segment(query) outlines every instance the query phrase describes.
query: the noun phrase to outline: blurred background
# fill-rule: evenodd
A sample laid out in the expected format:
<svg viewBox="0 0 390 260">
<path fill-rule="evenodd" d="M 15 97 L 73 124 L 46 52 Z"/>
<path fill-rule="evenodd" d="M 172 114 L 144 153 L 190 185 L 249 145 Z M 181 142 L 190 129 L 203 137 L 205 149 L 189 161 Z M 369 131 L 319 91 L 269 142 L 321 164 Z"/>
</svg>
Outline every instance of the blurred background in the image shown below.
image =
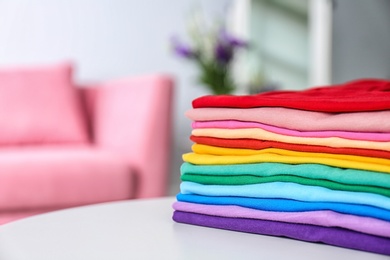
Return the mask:
<svg viewBox="0 0 390 260">
<path fill-rule="evenodd" d="M 183 114 L 191 108 L 192 99 L 210 93 L 196 81 L 197 67 L 177 57 L 172 50 L 170 39 L 177 35 L 187 42 L 188 19 L 196 10 L 200 10 L 204 19 L 211 24 L 217 21 L 224 23 L 231 33 L 248 42 L 251 47 L 235 56 L 232 73 L 237 83 L 236 94 L 247 94 L 252 85 L 260 91 L 262 87 L 272 86 L 278 89 L 304 89 L 310 86 L 339 83 L 358 78 L 390 78 L 390 0 L 231 0 L 171 0 L 165 1 L 105 0 L 0 0 L 0 68 L 24 65 L 35 65 L 71 61 L 75 66 L 75 81 L 79 83 L 99 82 L 135 75 L 166 73 L 172 76 L 175 81 L 173 104 L 173 117 L 169 189 L 170 196 L 179 191 L 181 154 L 190 151 L 191 143 L 189 139 L 191 131 L 190 121 Z"/>
</svg>

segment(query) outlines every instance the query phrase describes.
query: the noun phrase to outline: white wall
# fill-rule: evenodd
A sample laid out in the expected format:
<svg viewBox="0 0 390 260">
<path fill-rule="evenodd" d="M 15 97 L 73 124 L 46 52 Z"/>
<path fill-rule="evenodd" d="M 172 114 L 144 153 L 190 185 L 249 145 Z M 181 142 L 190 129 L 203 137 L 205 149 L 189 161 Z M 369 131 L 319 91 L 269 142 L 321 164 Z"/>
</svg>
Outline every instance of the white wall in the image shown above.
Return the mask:
<svg viewBox="0 0 390 260">
<path fill-rule="evenodd" d="M 390 1 L 386 0 L 373 0 L 369 1 L 363 0 L 334 0 L 333 23 L 333 56 L 332 60 L 333 70 L 333 83 L 339 83 L 359 78 L 367 77 L 390 78 Z"/>
<path fill-rule="evenodd" d="M 179 166 L 181 162 L 181 154 L 189 150 L 190 121 L 184 117 L 184 112 L 191 107 L 191 100 L 196 97 L 207 93 L 195 83 L 196 68 L 174 56 L 170 51 L 169 40 L 173 34 L 183 35 L 185 31 L 185 22 L 192 10 L 197 7 L 201 7 L 208 16 L 219 16 L 225 13 L 229 0 L 216 0 L 212 1 L 202 0 L 170 0 L 166 1 L 146 0 L 141 1 L 131 0 L 0 0 L 0 66 L 57 62 L 65 59 L 74 61 L 77 66 L 76 80 L 80 82 L 107 80 L 128 75 L 145 74 L 161 72 L 166 72 L 176 76 L 177 86 L 175 95 L 174 152 L 174 159 L 172 179 L 174 190 L 178 190 L 179 176 Z"/>
</svg>

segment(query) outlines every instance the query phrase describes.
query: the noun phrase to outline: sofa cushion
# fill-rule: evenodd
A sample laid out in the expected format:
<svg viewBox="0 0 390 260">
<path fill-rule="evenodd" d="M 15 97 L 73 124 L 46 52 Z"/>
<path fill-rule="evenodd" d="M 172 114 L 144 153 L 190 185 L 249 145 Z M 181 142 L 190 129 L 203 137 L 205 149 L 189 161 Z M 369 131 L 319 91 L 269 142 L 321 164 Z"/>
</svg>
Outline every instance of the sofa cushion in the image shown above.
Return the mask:
<svg viewBox="0 0 390 260">
<path fill-rule="evenodd" d="M 81 102 L 77 92 L 72 83 L 72 67 L 68 64 L 62 64 L 53 66 L 0 70 L 0 145 L 40 144 L 45 143 L 85 143 L 89 140 L 81 108 Z"/>
<path fill-rule="evenodd" d="M 110 201 L 128 199 L 133 197 L 133 183 L 131 169 L 115 155 L 86 146 L 73 146 L 49 147 L 41 146 L 37 147 L 14 148 L 0 149 L 0 210 L 21 210 L 68 207 Z"/>
</svg>

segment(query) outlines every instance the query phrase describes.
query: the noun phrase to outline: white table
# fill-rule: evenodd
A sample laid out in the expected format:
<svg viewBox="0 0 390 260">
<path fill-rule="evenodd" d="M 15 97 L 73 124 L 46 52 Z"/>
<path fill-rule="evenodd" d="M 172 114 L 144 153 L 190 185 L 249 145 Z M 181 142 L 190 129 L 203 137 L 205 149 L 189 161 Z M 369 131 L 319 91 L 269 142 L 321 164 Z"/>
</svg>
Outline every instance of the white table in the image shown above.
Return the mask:
<svg viewBox="0 0 390 260">
<path fill-rule="evenodd" d="M 319 244 L 309 243 L 288 239 L 229 231 L 175 223 L 171 218 L 173 211 L 171 205 L 175 198 L 164 198 L 149 200 L 138 200 L 103 204 L 64 210 L 32 217 L 0 226 L 0 260 L 7 260 L 81 260 L 159 259 L 252 259 L 333 259 L 355 259 L 390 259 L 385 256 Z"/>
</svg>

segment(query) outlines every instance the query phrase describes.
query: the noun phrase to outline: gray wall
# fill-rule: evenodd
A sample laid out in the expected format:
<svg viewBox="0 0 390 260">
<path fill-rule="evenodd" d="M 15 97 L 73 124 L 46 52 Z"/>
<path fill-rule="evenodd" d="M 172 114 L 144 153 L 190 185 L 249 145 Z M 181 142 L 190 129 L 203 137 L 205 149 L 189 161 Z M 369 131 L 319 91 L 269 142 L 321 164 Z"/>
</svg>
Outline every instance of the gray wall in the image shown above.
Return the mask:
<svg viewBox="0 0 390 260">
<path fill-rule="evenodd" d="M 336 0 L 333 15 L 333 67 L 332 71 L 334 84 L 358 78 L 369 77 L 390 78 L 390 0 Z"/>
<path fill-rule="evenodd" d="M 190 144 L 189 137 L 191 128 L 189 120 L 185 118 L 184 112 L 190 108 L 192 99 L 207 93 L 195 82 L 196 68 L 174 56 L 170 51 L 169 39 L 173 34 L 184 35 L 189 14 L 196 8 L 202 8 L 206 17 L 220 17 L 224 15 L 230 0 L 171 0 L 165 1 L 147 0 L 0 0 L 0 67 L 12 65 L 48 63 L 66 60 L 73 60 L 77 66 L 76 81 L 81 82 L 108 80 L 123 76 L 166 72 L 175 76 L 177 84 L 175 92 L 174 115 L 174 143 L 172 148 L 174 155 L 172 171 L 172 192 L 177 192 L 179 183 L 179 167 L 181 163 L 181 154 L 190 150 Z"/>
</svg>

